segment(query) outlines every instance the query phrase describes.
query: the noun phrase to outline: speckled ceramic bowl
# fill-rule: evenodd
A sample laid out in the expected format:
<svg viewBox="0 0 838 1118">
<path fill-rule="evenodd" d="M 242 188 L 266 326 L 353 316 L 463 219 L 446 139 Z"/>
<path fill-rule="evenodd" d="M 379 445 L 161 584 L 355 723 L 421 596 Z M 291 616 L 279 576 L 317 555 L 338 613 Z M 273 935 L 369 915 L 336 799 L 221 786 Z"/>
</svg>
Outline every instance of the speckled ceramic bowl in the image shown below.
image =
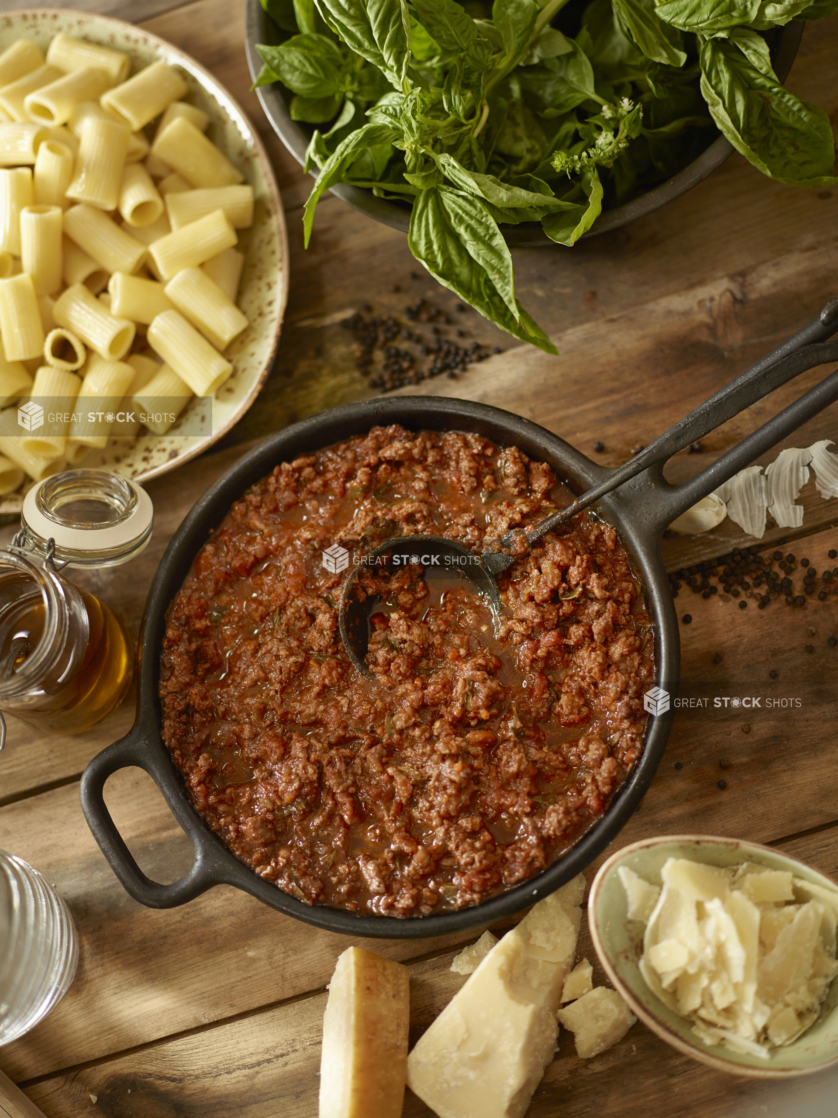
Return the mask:
<svg viewBox="0 0 838 1118">
<path fill-rule="evenodd" d="M 241 170 L 255 191 L 256 204 L 252 229 L 240 231 L 239 247 L 247 253 L 238 300 L 251 326 L 224 351 L 235 371 L 213 400 L 211 422 L 208 414 L 194 414 L 198 401 L 190 403 L 166 436 L 143 435 L 125 446 L 92 453 L 84 459 L 84 467 L 109 469 L 142 482 L 170 470 L 196 456 L 224 435 L 252 405 L 273 364 L 288 293 L 288 253 L 286 229 L 279 193 L 269 160 L 258 136 L 238 104 L 204 67 L 165 41 L 123 21 L 66 9 L 32 9 L 0 15 L 0 53 L 20 37 L 28 38 L 45 50 L 53 36 L 61 32 L 122 50 L 131 56 L 136 70 L 160 59 L 178 68 L 190 88 L 186 99 L 203 109 L 211 118 L 207 134 Z M 0 513 L 19 512 L 23 496 L 15 494 L 0 500 Z"/>
<path fill-rule="evenodd" d="M 750 861 L 771 869 L 788 871 L 838 895 L 838 884 L 796 859 L 771 848 L 739 840 L 695 835 L 676 835 L 643 840 L 624 847 L 605 862 L 594 879 L 588 902 L 588 918 L 594 946 L 609 978 L 637 1016 L 662 1039 L 680 1051 L 716 1069 L 742 1076 L 779 1079 L 806 1075 L 838 1064 L 838 979 L 834 980 L 818 1019 L 799 1039 L 787 1046 L 773 1049 L 767 1059 L 734 1052 L 724 1046 L 705 1046 L 692 1032 L 690 1022 L 665 1006 L 648 987 L 639 970 L 644 924 L 627 918 L 627 898 L 617 870 L 624 865 L 654 885 L 661 885 L 661 870 L 668 857 L 679 857 L 724 868 Z"/>
</svg>

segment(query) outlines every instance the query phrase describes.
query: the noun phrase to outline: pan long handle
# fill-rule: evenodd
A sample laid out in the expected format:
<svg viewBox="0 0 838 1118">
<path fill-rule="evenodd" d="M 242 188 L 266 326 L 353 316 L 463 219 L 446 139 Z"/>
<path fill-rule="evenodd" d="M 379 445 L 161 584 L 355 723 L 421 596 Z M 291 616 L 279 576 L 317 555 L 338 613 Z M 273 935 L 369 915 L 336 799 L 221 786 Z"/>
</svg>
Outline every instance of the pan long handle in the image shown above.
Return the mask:
<svg viewBox="0 0 838 1118">
<path fill-rule="evenodd" d="M 838 399 L 838 369 L 824 380 L 732 448 L 688 483 L 680 486 L 671 486 L 661 478 L 657 487 L 659 498 L 656 511 L 660 531 L 678 516 L 793 432 Z M 838 341 L 828 346 L 808 347 L 790 359 L 801 361 L 801 372 L 825 361 L 838 361 Z M 830 355 L 822 359 L 821 352 L 830 350 Z"/>
</svg>

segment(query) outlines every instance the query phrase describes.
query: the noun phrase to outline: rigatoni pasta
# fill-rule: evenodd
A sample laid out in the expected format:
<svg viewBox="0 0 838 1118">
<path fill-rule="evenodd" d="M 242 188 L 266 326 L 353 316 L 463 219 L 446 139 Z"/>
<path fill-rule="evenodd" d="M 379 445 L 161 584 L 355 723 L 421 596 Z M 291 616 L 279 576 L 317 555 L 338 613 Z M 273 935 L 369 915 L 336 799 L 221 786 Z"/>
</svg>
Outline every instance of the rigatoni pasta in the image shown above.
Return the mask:
<svg viewBox="0 0 838 1118">
<path fill-rule="evenodd" d="M 21 257 L 23 270 L 30 275 L 37 295 L 52 295 L 61 289 L 63 276 L 63 250 L 62 245 L 63 215 L 59 206 L 35 205 L 23 208 L 20 215 L 21 238 Z"/>
<path fill-rule="evenodd" d="M 45 337 L 34 285 L 30 275 L 23 273 L 0 281 L 0 331 L 5 359 L 9 361 L 24 361 L 42 356 Z"/>
<path fill-rule="evenodd" d="M 36 45 L 27 39 L 19 39 L 0 54 L 0 89 L 12 83 L 43 66 L 45 62 L 44 55 Z"/>
<path fill-rule="evenodd" d="M 166 199 L 166 206 L 172 229 L 177 230 L 219 209 L 223 210 L 234 229 L 250 228 L 253 221 L 254 196 L 252 187 L 246 184 L 223 187 L 171 192 Z"/>
<path fill-rule="evenodd" d="M 198 265 L 237 243 L 238 237 L 225 213 L 221 210 L 216 210 L 153 243 L 150 247 L 150 254 L 163 279 L 169 280 L 180 270 Z"/>
<path fill-rule="evenodd" d="M 172 170 L 176 171 L 196 188 L 207 188 L 242 183 L 244 176 L 203 134 L 191 121 L 181 115 L 172 120 L 162 132 L 156 136 L 150 152 L 164 162 Z"/>
<path fill-rule="evenodd" d="M 141 164 L 125 164 L 119 195 L 118 208 L 125 222 L 131 227 L 140 227 L 152 224 L 163 214 L 164 203 L 159 191 L 145 168 Z"/>
<path fill-rule="evenodd" d="M 63 142 L 49 138 L 39 146 L 34 167 L 33 184 L 33 199 L 35 204 L 60 206 L 63 211 L 71 203 L 65 196 L 74 171 L 74 152 Z"/>
<path fill-rule="evenodd" d="M 4 456 L 0 455 L 0 497 L 5 496 L 15 491 L 23 482 L 25 475 L 24 471 Z"/>
<path fill-rule="evenodd" d="M 58 325 L 76 334 L 84 343 L 106 361 L 118 361 L 127 354 L 134 339 L 136 328 L 133 322 L 113 317 L 85 285 L 78 284 L 67 289 L 55 303 L 54 316 Z"/>
<path fill-rule="evenodd" d="M 130 72 L 131 64 L 129 56 L 124 52 L 61 33 L 52 38 L 45 60 L 66 73 L 85 68 L 94 68 L 104 71 L 114 85 L 124 81 Z"/>
<path fill-rule="evenodd" d="M 183 269 L 165 286 L 165 294 L 190 323 L 195 326 L 216 349 L 223 350 L 240 334 L 247 328 L 248 321 L 246 317 L 214 282 L 199 267 Z"/>
<path fill-rule="evenodd" d="M 147 338 L 150 345 L 185 382 L 197 396 L 211 395 L 230 377 L 233 366 L 177 311 L 168 311 L 156 317 L 148 329 Z"/>
<path fill-rule="evenodd" d="M 134 273 L 144 261 L 146 254 L 146 246 L 118 226 L 105 214 L 91 206 L 80 204 L 69 209 L 64 216 L 64 230 L 68 236 L 107 272 L 122 271 Z"/>
<path fill-rule="evenodd" d="M 235 302 L 245 255 L 236 249 L 238 233 L 253 222 L 253 191 L 240 172 L 204 133 L 210 121 L 204 110 L 183 100 L 188 84 L 176 66 L 156 61 L 129 78 L 130 61 L 124 53 L 61 34 L 54 39 L 46 55 L 24 39 L 0 55 L 0 409 L 0 494 L 27 475 L 35 480 L 81 462 L 90 451 L 144 431 L 159 436 L 169 431 L 195 394 L 210 395 L 230 377 L 234 365 L 219 352 L 244 333 L 248 321 Z M 16 421 L 21 399 L 43 400 L 44 422 L 28 432 Z M 76 407 L 54 407 L 62 399 Z"/>
<path fill-rule="evenodd" d="M 163 62 L 159 61 L 151 64 L 117 87 L 106 92 L 101 98 L 102 105 L 116 112 L 136 131 L 142 128 L 161 113 L 172 103 L 180 99 L 187 91 L 187 85 L 175 69 Z"/>
<path fill-rule="evenodd" d="M 84 122 L 80 138 L 80 146 L 74 176 L 67 190 L 67 196 L 75 201 L 88 203 L 102 210 L 113 210 L 117 206 L 130 135 L 129 129 L 123 124 L 102 119 L 91 115 Z"/>
</svg>

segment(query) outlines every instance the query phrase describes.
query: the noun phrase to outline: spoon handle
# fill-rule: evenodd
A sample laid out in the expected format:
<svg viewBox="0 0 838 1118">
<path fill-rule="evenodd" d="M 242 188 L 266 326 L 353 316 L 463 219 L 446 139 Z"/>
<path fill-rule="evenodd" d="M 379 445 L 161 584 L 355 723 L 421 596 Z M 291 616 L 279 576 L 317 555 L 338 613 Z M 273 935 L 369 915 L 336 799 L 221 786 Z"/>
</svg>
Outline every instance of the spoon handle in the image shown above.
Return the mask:
<svg viewBox="0 0 838 1118">
<path fill-rule="evenodd" d="M 547 533 L 653 465 L 660 464 L 807 369 L 838 358 L 837 346 L 824 343 L 838 331 L 838 299 L 833 299 L 814 320 L 724 387 L 636 455 L 570 504 L 526 530 L 514 529 L 501 539 L 501 547 L 511 547 L 523 534 L 529 546 Z M 504 570 L 510 563 L 503 563 L 497 570 Z M 483 561 L 490 563 L 488 554 Z"/>
</svg>

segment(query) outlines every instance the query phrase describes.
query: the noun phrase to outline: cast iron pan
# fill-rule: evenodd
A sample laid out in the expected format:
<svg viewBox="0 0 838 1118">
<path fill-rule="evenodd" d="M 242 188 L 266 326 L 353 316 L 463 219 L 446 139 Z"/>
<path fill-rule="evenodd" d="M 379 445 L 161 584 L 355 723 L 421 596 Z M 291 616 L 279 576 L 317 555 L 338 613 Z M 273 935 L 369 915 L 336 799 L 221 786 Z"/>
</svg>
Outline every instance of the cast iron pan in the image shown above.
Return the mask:
<svg viewBox="0 0 838 1118">
<path fill-rule="evenodd" d="M 674 711 L 648 718 L 643 754 L 599 821 L 560 859 L 533 878 L 478 905 L 457 911 L 405 919 L 358 915 L 328 906 L 310 906 L 281 891 L 237 859 L 189 805 L 182 780 L 161 738 L 158 675 L 166 612 L 199 550 L 242 493 L 282 462 L 366 432 L 373 426 L 399 423 L 413 430 L 457 430 L 477 433 L 503 446 L 516 445 L 533 458 L 545 461 L 578 493 L 605 479 L 611 473 L 547 430 L 506 411 L 465 400 L 430 397 L 381 398 L 337 408 L 273 434 L 245 456 L 198 501 L 173 538 L 153 579 L 141 628 L 138 715 L 131 732 L 91 760 L 81 779 L 81 805 L 94 836 L 129 895 L 145 905 L 159 909 L 179 905 L 222 883 L 238 887 L 285 914 L 327 930 L 359 936 L 422 937 L 460 931 L 510 916 L 555 890 L 586 867 L 620 831 L 639 804 L 663 755 Z M 661 469 L 676 447 L 669 434 L 643 452 L 654 458 L 642 473 L 599 501 L 593 510 L 616 527 L 644 585 L 656 636 L 656 686 L 676 694 L 679 677 L 679 632 L 670 589 L 659 547 L 662 532 L 671 520 L 838 398 L 838 371 L 834 373 L 731 450 L 686 485 L 674 487 L 665 480 Z M 142 873 L 115 826 L 102 797 L 107 777 L 125 766 L 139 766 L 155 780 L 173 814 L 194 845 L 195 861 L 187 875 L 171 885 L 158 884 Z M 708 401 L 673 429 L 697 439 L 798 373 L 838 357 L 838 344 L 816 344 L 838 329 L 838 299 L 809 326 Z"/>
</svg>

